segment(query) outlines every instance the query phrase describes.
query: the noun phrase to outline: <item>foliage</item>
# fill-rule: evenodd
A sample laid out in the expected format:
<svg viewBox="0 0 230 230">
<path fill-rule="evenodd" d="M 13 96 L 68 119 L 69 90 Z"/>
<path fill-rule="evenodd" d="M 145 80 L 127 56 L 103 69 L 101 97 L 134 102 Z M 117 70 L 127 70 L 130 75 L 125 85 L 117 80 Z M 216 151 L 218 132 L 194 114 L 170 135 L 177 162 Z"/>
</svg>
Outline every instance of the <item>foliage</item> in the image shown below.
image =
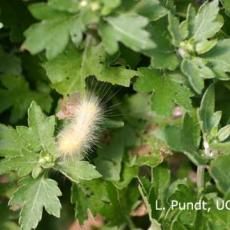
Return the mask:
<svg viewBox="0 0 230 230">
<path fill-rule="evenodd" d="M 0 119 L 0 229 L 68 229 L 77 219 L 81 225 L 90 217 L 98 215 L 102 223 L 98 228 L 102 229 L 204 230 L 217 230 L 230 229 L 230 213 L 227 209 L 217 210 L 217 202 L 229 201 L 230 181 L 229 167 L 230 163 L 230 26 L 230 5 L 228 0 L 197 1 L 159 0 L 50 0 L 44 1 L 0 0 Z M 88 90 L 99 95 L 106 110 L 112 110 L 105 113 L 97 146 L 93 146 L 91 151 L 82 156 L 74 156 L 70 159 L 63 159 L 58 150 L 56 140 L 59 131 L 68 121 L 58 120 L 63 101 L 74 93 L 83 93 Z M 179 202 L 207 202 L 209 210 L 171 208 L 171 204 L 175 200 Z"/>
</svg>

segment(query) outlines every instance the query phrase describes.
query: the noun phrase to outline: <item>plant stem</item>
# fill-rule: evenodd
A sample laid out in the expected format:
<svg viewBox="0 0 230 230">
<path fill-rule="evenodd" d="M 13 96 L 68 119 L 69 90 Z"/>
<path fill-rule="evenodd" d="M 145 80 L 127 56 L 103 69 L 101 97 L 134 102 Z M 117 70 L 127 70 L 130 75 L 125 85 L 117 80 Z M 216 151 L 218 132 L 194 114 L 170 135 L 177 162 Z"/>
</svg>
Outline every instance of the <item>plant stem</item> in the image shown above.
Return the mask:
<svg viewBox="0 0 230 230">
<path fill-rule="evenodd" d="M 200 194 L 202 191 L 204 187 L 204 178 L 205 166 L 203 165 L 199 165 L 197 168 L 197 183 L 198 193 Z"/>
</svg>

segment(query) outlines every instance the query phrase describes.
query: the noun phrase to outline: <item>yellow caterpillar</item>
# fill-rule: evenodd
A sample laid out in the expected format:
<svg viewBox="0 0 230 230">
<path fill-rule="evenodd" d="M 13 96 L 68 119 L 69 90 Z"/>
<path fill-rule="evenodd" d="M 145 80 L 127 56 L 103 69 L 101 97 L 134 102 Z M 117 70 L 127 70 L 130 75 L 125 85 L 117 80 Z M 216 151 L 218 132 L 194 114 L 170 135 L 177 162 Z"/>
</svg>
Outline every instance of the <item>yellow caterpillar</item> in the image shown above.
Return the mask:
<svg viewBox="0 0 230 230">
<path fill-rule="evenodd" d="M 98 136 L 97 132 L 99 129 L 99 125 L 103 118 L 103 110 L 99 100 L 96 96 L 90 95 L 86 93 L 82 95 L 74 95 L 71 100 L 72 100 L 71 105 L 71 111 L 69 117 L 71 114 L 70 123 L 65 126 L 59 133 L 57 139 L 57 144 L 58 150 L 60 155 L 64 157 L 73 156 L 76 154 L 86 153 L 90 148 L 96 141 Z"/>
</svg>

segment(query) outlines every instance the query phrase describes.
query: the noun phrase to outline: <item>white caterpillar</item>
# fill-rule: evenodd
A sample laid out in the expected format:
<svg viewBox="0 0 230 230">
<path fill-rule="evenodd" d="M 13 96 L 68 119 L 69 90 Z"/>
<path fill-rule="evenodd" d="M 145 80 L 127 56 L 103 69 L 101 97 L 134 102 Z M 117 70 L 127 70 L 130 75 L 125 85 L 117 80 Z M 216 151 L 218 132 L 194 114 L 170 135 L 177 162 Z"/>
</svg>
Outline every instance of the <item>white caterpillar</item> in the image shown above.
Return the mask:
<svg viewBox="0 0 230 230">
<path fill-rule="evenodd" d="M 71 108 L 71 112 L 67 116 L 67 117 L 71 115 L 71 119 L 69 124 L 62 129 L 58 135 L 57 140 L 57 144 L 58 150 L 60 155 L 64 157 L 73 156 L 76 154 L 86 153 L 90 148 L 96 141 L 98 136 L 97 131 L 99 130 L 99 126 L 103 118 L 103 110 L 99 100 L 96 96 L 93 96 L 88 94 L 80 95 L 76 96 L 76 95 L 72 97 Z"/>
</svg>

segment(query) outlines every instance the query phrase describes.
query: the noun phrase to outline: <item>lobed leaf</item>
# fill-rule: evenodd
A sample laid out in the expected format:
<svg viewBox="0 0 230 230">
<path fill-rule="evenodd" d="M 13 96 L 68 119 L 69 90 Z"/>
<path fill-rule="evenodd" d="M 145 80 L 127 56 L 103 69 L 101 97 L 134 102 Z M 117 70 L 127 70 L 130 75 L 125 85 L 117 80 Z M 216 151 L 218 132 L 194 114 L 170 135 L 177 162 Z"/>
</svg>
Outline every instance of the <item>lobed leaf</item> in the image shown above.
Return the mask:
<svg viewBox="0 0 230 230">
<path fill-rule="evenodd" d="M 49 92 L 36 90 L 30 90 L 28 82 L 21 76 L 5 75 L 1 77 L 2 88 L 1 86 L 0 91 L 0 96 L 2 100 L 2 102 L 0 105 L 0 111 L 2 112 L 10 108 L 11 108 L 10 122 L 14 123 L 23 118 L 25 115 L 30 104 L 33 100 L 40 104 L 44 110 L 48 112 L 49 111 L 51 107 L 52 99 L 49 94 Z"/>
<path fill-rule="evenodd" d="M 226 193 L 228 192 L 230 187 L 229 174 L 229 170 L 228 170 L 230 159 L 230 155 L 221 155 L 212 161 L 210 167 L 210 171 L 209 171 L 211 175 L 215 181 L 218 188 L 221 192 Z"/>
<path fill-rule="evenodd" d="M 154 93 L 152 97 L 152 108 L 157 114 L 162 115 L 169 116 L 171 113 L 175 103 L 183 107 L 187 110 L 191 110 L 191 103 L 190 98 L 192 94 L 189 89 L 185 86 L 177 82 L 170 79 L 170 76 L 161 76 L 160 72 L 156 70 L 145 68 L 139 68 L 139 72 L 141 75 L 139 79 L 136 82 L 134 86 L 135 90 L 142 92 L 149 92 L 153 91 Z"/>
<path fill-rule="evenodd" d="M 56 217 L 60 217 L 60 213 L 61 205 L 58 196 L 61 196 L 61 192 L 58 187 L 56 182 L 54 180 L 41 177 L 35 180 L 30 178 L 26 178 L 21 181 L 18 189 L 13 195 L 9 203 L 11 206 L 20 205 L 22 208 L 20 213 L 20 217 L 19 222 L 23 230 L 28 230 L 33 229 L 37 227 L 38 223 L 42 219 L 43 207 L 50 215 L 54 215 Z"/>
<path fill-rule="evenodd" d="M 196 41 L 202 41 L 214 36 L 221 28 L 223 26 L 223 22 L 222 22 L 217 18 L 219 10 L 218 6 L 219 2 L 218 0 L 215 0 L 211 2 L 210 3 L 206 2 L 201 6 L 197 14 L 194 19 L 194 23 L 193 30 L 192 34 L 193 34 L 192 38 Z"/>
<path fill-rule="evenodd" d="M 82 161 L 76 160 L 74 161 L 64 161 L 57 164 L 56 168 L 68 178 L 73 181 L 73 182 L 78 183 L 83 180 L 90 180 L 95 179 L 101 177 L 101 174 L 97 171 L 93 165 L 86 161 Z"/>
<path fill-rule="evenodd" d="M 107 17 L 106 20 L 109 23 L 102 23 L 100 26 L 99 31 L 102 38 L 102 41 L 106 51 L 111 54 L 115 53 L 118 49 L 118 42 L 122 42 L 128 47 L 136 51 L 140 51 L 146 49 L 154 47 L 154 44 L 150 37 L 149 33 L 144 29 L 148 23 L 147 18 L 136 14 L 121 14 L 116 17 Z"/>
</svg>

